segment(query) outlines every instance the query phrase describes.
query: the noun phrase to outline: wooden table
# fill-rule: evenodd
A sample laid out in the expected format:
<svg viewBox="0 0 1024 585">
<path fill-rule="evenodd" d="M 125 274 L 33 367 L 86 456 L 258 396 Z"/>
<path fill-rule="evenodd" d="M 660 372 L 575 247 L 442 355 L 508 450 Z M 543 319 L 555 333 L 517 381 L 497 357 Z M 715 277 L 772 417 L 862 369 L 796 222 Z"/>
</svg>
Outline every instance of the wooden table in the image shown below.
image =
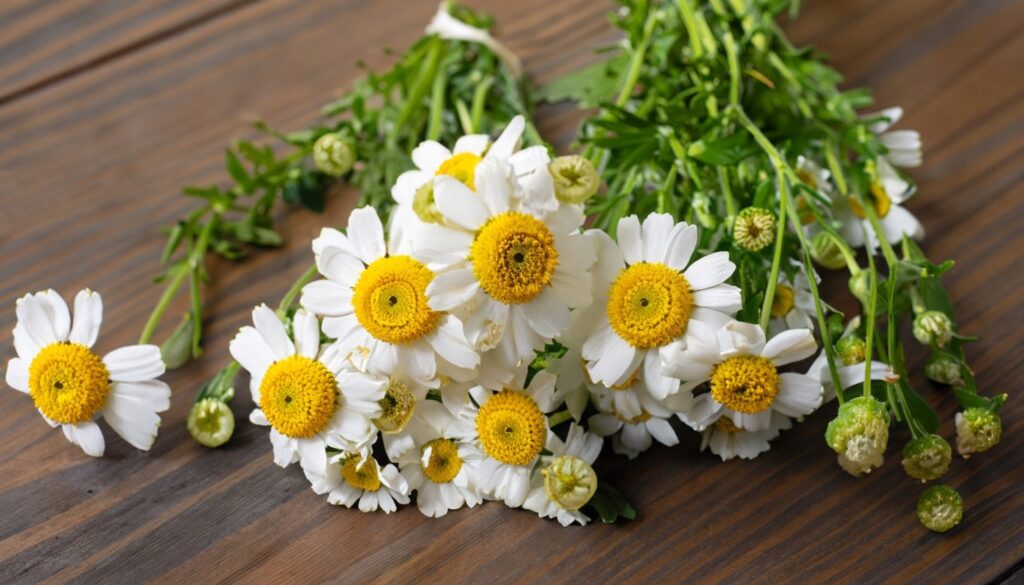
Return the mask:
<svg viewBox="0 0 1024 585">
<path fill-rule="evenodd" d="M 387 517 L 334 508 L 312 493 L 299 470 L 274 467 L 266 432 L 244 422 L 251 405 L 246 392 L 233 404 L 240 425 L 228 446 L 210 451 L 192 442 L 183 424 L 195 390 L 227 359 L 227 343 L 255 303 L 277 299 L 309 262 L 309 241 L 322 225 L 339 223 L 354 201 L 351 193 L 332 199 L 325 215 L 280 210 L 287 246 L 237 265 L 215 262 L 216 283 L 208 289 L 207 353 L 197 362 L 166 377 L 176 393 L 153 451 L 138 453 L 108 431 L 107 458 L 91 460 L 42 422 L 25 396 L 3 388 L 0 403 L 0 584 L 47 580 L 92 583 L 352 582 L 429 580 L 446 575 L 449 582 L 566 581 L 944 583 L 1024 582 L 1024 400 L 1015 395 L 1003 410 L 1004 440 L 995 451 L 965 461 L 958 458 L 945 480 L 963 493 L 968 508 L 962 526 L 943 536 L 920 528 L 912 509 L 922 488 L 906 478 L 897 460 L 906 433 L 896 432 L 886 467 L 858 481 L 841 472 L 822 438 L 830 407 L 781 437 L 769 453 L 752 462 L 728 462 L 695 451 L 692 438 L 680 449 L 655 448 L 633 463 L 606 454 L 599 467 L 642 511 L 637 522 L 569 528 L 494 504 L 429 521 L 412 506 Z M 69 296 L 84 286 L 102 291 L 107 309 L 100 349 L 133 343 L 160 290 L 152 284 L 163 240 L 157 231 L 194 205 L 178 194 L 182 185 L 222 180 L 221 148 L 257 115 L 278 127 L 297 128 L 314 121 L 320 106 L 359 76 L 358 59 L 380 68 L 391 62 L 383 47 L 405 48 L 421 31 L 436 3 L 403 0 L 311 2 L 223 0 L 206 2 L 162 1 L 11 0 L 0 6 L 0 356 L 10 359 L 15 298 L 50 286 Z M 966 332 L 983 336 L 969 351 L 985 393 L 1017 392 L 1022 377 L 1024 264 L 1024 3 L 1011 0 L 810 0 L 800 21 L 786 25 L 796 41 L 828 50 L 852 86 L 871 85 L 880 106 L 901 105 L 908 111 L 904 126 L 922 131 L 926 164 L 912 173 L 920 182 L 920 195 L 909 204 L 930 231 L 924 247 L 933 258 L 954 257 L 959 264 L 947 279 Z M 595 0 L 472 1 L 498 15 L 501 34 L 538 81 L 550 80 L 589 61 L 592 48 L 616 38 L 604 18 L 610 4 Z M 544 107 L 539 113 L 540 130 L 563 148 L 571 141 L 578 116 L 568 107 Z M 939 409 L 944 436 L 952 438 L 955 403 L 945 390 L 918 378 L 913 381 Z M 918 372 L 926 354 L 914 350 L 910 360 Z M 831 294 L 844 295 L 842 279 L 831 279 Z"/>
</svg>

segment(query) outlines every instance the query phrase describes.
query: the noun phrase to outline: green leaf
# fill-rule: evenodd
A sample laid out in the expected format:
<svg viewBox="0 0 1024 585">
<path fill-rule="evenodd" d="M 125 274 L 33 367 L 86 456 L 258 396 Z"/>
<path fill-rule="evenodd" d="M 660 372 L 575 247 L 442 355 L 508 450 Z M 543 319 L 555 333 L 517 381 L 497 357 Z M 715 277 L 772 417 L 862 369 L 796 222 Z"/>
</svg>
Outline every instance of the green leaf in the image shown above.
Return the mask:
<svg viewBox="0 0 1024 585">
<path fill-rule="evenodd" d="M 185 222 L 180 222 L 173 227 L 168 235 L 168 239 L 161 256 L 161 264 L 166 264 L 170 259 L 179 246 L 183 238 Z"/>
<path fill-rule="evenodd" d="M 225 149 L 226 169 L 230 176 L 247 192 L 251 184 L 249 175 L 237 157 L 231 149 Z"/>
<path fill-rule="evenodd" d="M 758 145 L 745 132 L 737 132 L 724 138 L 703 138 L 691 144 L 687 150 L 687 154 L 695 159 L 708 164 L 733 166 L 759 151 Z"/>
<path fill-rule="evenodd" d="M 622 84 L 629 61 L 629 53 L 621 52 L 604 61 L 596 63 L 554 80 L 537 90 L 537 98 L 541 101 L 552 103 L 564 101 L 577 101 L 583 107 L 595 107 L 612 99 Z"/>
<path fill-rule="evenodd" d="M 161 356 L 168 369 L 175 369 L 184 365 L 191 359 L 192 340 L 194 331 L 194 323 L 190 312 L 187 312 L 180 324 L 168 338 L 160 345 Z"/>
<path fill-rule="evenodd" d="M 899 389 L 903 394 L 910 412 L 916 421 L 929 433 L 935 433 L 939 426 L 939 419 L 933 408 L 915 391 L 910 386 L 905 380 L 901 378 L 898 384 Z"/>
<path fill-rule="evenodd" d="M 586 506 L 592 509 L 604 523 L 613 523 L 620 519 L 632 520 L 636 518 L 636 511 L 624 495 L 610 485 L 604 482 L 599 482 L 597 490 Z"/>
</svg>

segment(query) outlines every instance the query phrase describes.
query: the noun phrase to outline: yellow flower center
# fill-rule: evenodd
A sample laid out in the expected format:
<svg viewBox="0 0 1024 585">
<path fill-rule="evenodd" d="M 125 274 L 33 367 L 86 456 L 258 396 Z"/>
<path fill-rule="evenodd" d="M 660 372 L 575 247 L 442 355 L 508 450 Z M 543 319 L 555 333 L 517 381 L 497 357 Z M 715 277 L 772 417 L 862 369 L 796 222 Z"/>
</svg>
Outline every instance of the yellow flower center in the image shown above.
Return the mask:
<svg viewBox="0 0 1024 585">
<path fill-rule="evenodd" d="M 741 355 L 729 358 L 716 366 L 712 372 L 710 380 L 711 395 L 716 401 L 737 412 L 752 414 L 762 412 L 770 408 L 779 390 L 779 373 L 770 360 L 760 356 Z"/>
<path fill-rule="evenodd" d="M 352 302 L 358 322 L 376 339 L 397 345 L 417 340 L 433 331 L 438 322 L 440 315 L 429 308 L 426 289 L 433 278 L 433 273 L 420 262 L 408 256 L 401 255 L 381 258 L 372 263 L 365 269 L 354 287 Z"/>
<path fill-rule="evenodd" d="M 78 424 L 92 419 L 94 415 L 104 404 L 110 390 L 109 373 L 101 358 L 84 345 L 64 342 L 57 342 L 44 347 L 31 362 L 29 369 L 29 392 L 37 409 L 50 420 L 63 424 Z"/>
<path fill-rule="evenodd" d="M 494 299 L 505 304 L 520 304 L 528 302 L 542 292 L 551 281 L 558 262 L 559 255 L 554 243 L 554 238 L 547 226 L 541 221 L 531 216 L 517 212 L 506 212 L 492 217 L 482 226 L 471 247 L 470 254 L 475 275 L 484 291 Z"/>
<path fill-rule="evenodd" d="M 792 309 L 794 305 L 794 292 L 792 288 L 786 285 L 781 284 L 777 284 L 775 293 L 772 304 L 771 311 L 771 316 L 781 318 L 788 314 Z"/>
<path fill-rule="evenodd" d="M 870 187 L 868 196 L 871 200 L 874 206 L 876 214 L 879 218 L 884 218 L 888 213 L 892 205 L 892 201 L 882 186 L 876 183 L 872 183 Z M 855 197 L 851 196 L 848 201 L 852 212 L 860 218 L 865 220 L 866 216 L 864 210 L 860 203 Z"/>
<path fill-rule="evenodd" d="M 457 179 L 471 189 L 475 190 L 475 169 L 482 159 L 481 157 L 475 154 L 465 152 L 454 155 L 443 162 L 437 171 L 435 175 L 448 175 Z"/>
<path fill-rule="evenodd" d="M 505 390 L 492 396 L 480 408 L 476 418 L 476 429 L 485 452 L 491 457 L 500 462 L 513 465 L 528 465 L 533 463 L 545 445 L 547 427 L 544 415 L 534 400 L 522 392 Z"/>
<path fill-rule="evenodd" d="M 585 460 L 572 456 L 564 455 L 556 458 L 541 472 L 544 478 L 544 487 L 548 498 L 561 508 L 570 511 L 578 510 L 589 501 L 596 491 L 598 482 L 597 476 L 593 469 Z"/>
<path fill-rule="evenodd" d="M 649 349 L 663 346 L 680 337 L 685 332 L 693 305 L 693 296 L 688 282 L 680 272 L 658 263 L 640 263 L 630 266 L 621 272 L 611 287 L 606 309 L 611 327 L 620 337 L 638 349 Z"/>
<path fill-rule="evenodd" d="M 742 430 L 740 427 L 736 426 L 730 417 L 726 416 L 721 416 L 714 424 L 715 429 L 722 432 L 735 433 Z"/>
<path fill-rule="evenodd" d="M 403 430 L 413 415 L 416 402 L 415 397 L 405 384 L 397 380 L 391 379 L 384 397 L 378 401 L 382 414 L 372 422 L 384 433 L 396 433 Z"/>
<path fill-rule="evenodd" d="M 353 488 L 365 491 L 372 492 L 379 490 L 382 485 L 379 478 L 378 467 L 375 461 L 357 456 L 353 456 L 346 459 L 342 465 L 342 478 Z"/>
<path fill-rule="evenodd" d="M 260 407 L 273 428 L 283 435 L 294 438 L 310 438 L 325 428 L 334 415 L 339 389 L 334 375 L 320 362 L 306 357 L 293 355 L 276 362 L 268 368 L 260 387 Z"/>
<path fill-rule="evenodd" d="M 422 448 L 425 455 L 429 449 L 429 455 L 424 458 L 423 473 L 426 478 L 435 483 L 447 483 L 452 481 L 461 470 L 463 462 L 458 452 L 457 445 L 449 439 L 439 438 L 426 443 Z"/>
</svg>

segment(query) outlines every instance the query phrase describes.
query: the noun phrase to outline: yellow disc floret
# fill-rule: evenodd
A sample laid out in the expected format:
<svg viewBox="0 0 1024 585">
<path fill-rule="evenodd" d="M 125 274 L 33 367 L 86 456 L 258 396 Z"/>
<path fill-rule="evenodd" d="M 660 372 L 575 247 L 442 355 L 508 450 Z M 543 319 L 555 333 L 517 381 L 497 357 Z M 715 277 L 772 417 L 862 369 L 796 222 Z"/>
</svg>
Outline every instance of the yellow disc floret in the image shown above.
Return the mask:
<svg viewBox="0 0 1024 585">
<path fill-rule="evenodd" d="M 779 391 L 779 373 L 770 360 L 761 356 L 741 355 L 729 358 L 714 367 L 710 380 L 711 395 L 716 401 L 737 412 L 752 414 L 760 413 L 770 408 Z"/>
<path fill-rule="evenodd" d="M 456 154 L 443 162 L 436 172 L 436 175 L 448 175 L 457 179 L 471 189 L 475 190 L 475 170 L 477 166 L 481 161 L 481 157 L 472 153 L 465 152 Z"/>
<path fill-rule="evenodd" d="M 372 492 L 379 490 L 382 485 L 379 477 L 378 466 L 374 460 L 357 456 L 353 456 L 347 458 L 342 465 L 342 477 L 345 482 L 355 489 Z"/>
<path fill-rule="evenodd" d="M 517 212 L 506 212 L 492 217 L 482 226 L 471 247 L 470 254 L 475 275 L 484 291 L 495 300 L 505 304 L 520 304 L 528 302 L 541 293 L 552 280 L 559 256 L 552 233 L 543 222 L 529 215 Z"/>
<path fill-rule="evenodd" d="M 408 389 L 407 385 L 398 380 L 391 379 L 384 397 L 378 401 L 382 414 L 372 422 L 384 433 L 396 433 L 402 431 L 412 417 L 415 409 L 416 399 L 412 392 Z"/>
<path fill-rule="evenodd" d="M 688 282 L 681 273 L 663 264 L 651 263 L 637 263 L 623 270 L 612 285 L 609 294 L 606 310 L 612 330 L 636 349 L 651 349 L 665 345 L 678 338 L 685 332 L 693 306 L 693 296 Z"/>
<path fill-rule="evenodd" d="M 44 347 L 31 362 L 29 369 L 29 379 L 30 395 L 37 409 L 50 420 L 62 424 L 77 424 L 90 420 L 103 405 L 110 390 L 109 373 L 101 358 L 84 345 L 64 342 L 57 342 Z"/>
<path fill-rule="evenodd" d="M 773 299 L 771 310 L 771 316 L 779 318 L 783 317 L 791 311 L 794 305 L 794 290 L 790 287 L 782 284 L 778 284 Z"/>
<path fill-rule="evenodd" d="M 528 465 L 533 463 L 545 445 L 547 429 L 545 418 L 537 404 L 530 396 L 518 391 L 505 390 L 492 396 L 481 406 L 476 418 L 476 429 L 485 452 L 491 457 L 500 462 L 513 465 Z"/>
<path fill-rule="evenodd" d="M 886 217 L 892 205 L 892 201 L 883 187 L 877 183 L 872 183 L 870 186 L 868 197 L 873 204 L 877 217 L 882 218 Z M 851 196 L 849 199 L 849 205 L 853 213 L 862 219 L 867 219 L 864 210 L 860 203 L 856 198 Z"/>
<path fill-rule="evenodd" d="M 310 438 L 325 428 L 334 414 L 339 391 L 335 376 L 320 362 L 306 357 L 294 355 L 277 361 L 268 368 L 260 387 L 260 407 L 273 428 L 283 435 L 294 438 Z"/>
<path fill-rule="evenodd" d="M 714 423 L 714 428 L 719 431 L 729 433 L 735 433 L 743 430 L 735 424 L 729 416 L 723 416 Z"/>
<path fill-rule="evenodd" d="M 401 255 L 381 258 L 373 262 L 365 269 L 354 287 L 352 301 L 358 321 L 372 336 L 381 341 L 398 345 L 418 340 L 435 329 L 440 315 L 430 309 L 426 290 L 434 274 L 420 262 L 408 256 Z"/>
<path fill-rule="evenodd" d="M 454 480 L 462 468 L 463 462 L 459 454 L 457 445 L 449 439 L 440 438 L 427 442 L 422 449 L 424 455 L 423 464 L 423 474 L 429 480 L 435 483 L 448 483 Z"/>
</svg>

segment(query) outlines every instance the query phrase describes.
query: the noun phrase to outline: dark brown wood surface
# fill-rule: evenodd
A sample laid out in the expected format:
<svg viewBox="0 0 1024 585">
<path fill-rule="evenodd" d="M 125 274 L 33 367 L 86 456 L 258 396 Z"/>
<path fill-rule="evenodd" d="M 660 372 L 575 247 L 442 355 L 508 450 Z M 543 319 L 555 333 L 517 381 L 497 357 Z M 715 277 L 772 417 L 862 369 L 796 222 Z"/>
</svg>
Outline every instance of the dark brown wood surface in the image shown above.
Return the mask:
<svg viewBox="0 0 1024 585">
<path fill-rule="evenodd" d="M 1004 439 L 994 451 L 955 464 L 945 479 L 966 497 L 967 515 L 960 528 L 939 537 L 920 528 L 912 511 L 922 487 L 907 479 L 897 462 L 905 434 L 895 434 L 886 467 L 859 481 L 844 474 L 821 439 L 830 408 L 785 434 L 755 462 L 723 462 L 695 451 L 692 438 L 682 447 L 653 449 L 633 462 L 605 454 L 599 470 L 633 500 L 642 515 L 632 523 L 569 528 L 493 503 L 431 521 L 411 507 L 386 517 L 332 507 L 311 492 L 299 470 L 274 467 L 266 432 L 244 422 L 251 405 L 245 392 L 233 404 L 240 425 L 228 446 L 210 451 L 191 442 L 183 423 L 195 391 L 227 358 L 226 344 L 257 302 L 276 300 L 309 262 L 309 240 L 324 224 L 339 223 L 353 203 L 352 192 L 333 198 L 325 215 L 280 210 L 287 246 L 238 264 L 213 263 L 217 281 L 207 291 L 207 353 L 198 361 L 165 377 L 174 389 L 173 403 L 152 452 L 138 453 L 108 431 L 107 457 L 91 460 L 44 423 L 22 394 L 0 387 L 0 583 L 63 582 L 102 583 L 166 583 L 434 581 L 445 575 L 449 582 L 820 582 L 1021 583 L 1024 542 L 1024 401 L 1018 396 L 1024 355 L 1024 3 L 1012 0 L 809 0 L 800 21 L 785 24 L 795 40 L 829 51 L 851 86 L 871 85 L 880 106 L 901 105 L 907 110 L 904 126 L 922 131 L 926 164 L 913 172 L 921 192 L 909 205 L 930 232 L 924 246 L 934 258 L 953 257 L 959 264 L 946 279 L 966 332 L 983 336 L 970 352 L 983 391 L 1012 394 L 1003 412 Z M 107 306 L 100 350 L 134 342 L 160 290 L 151 283 L 163 241 L 157 230 L 192 207 L 178 192 L 184 184 L 221 180 L 221 148 L 257 115 L 278 127 L 301 127 L 315 120 L 320 106 L 359 76 L 358 59 L 378 68 L 390 63 L 384 47 L 403 48 L 418 36 L 436 4 L 403 0 L 312 2 L 154 2 L 9 2 L 0 7 L 0 359 L 13 357 L 14 300 L 26 292 L 52 287 L 68 296 L 84 286 L 100 290 Z M 592 48 L 616 39 L 604 16 L 611 4 L 596 0 L 472 1 L 498 16 L 501 34 L 537 80 L 548 80 L 590 61 Z M 541 132 L 565 149 L 580 115 L 561 105 L 539 110 Z M 913 381 L 939 409 L 944 436 L 952 437 L 953 397 L 919 377 Z M 842 278 L 827 283 L 834 298 L 844 298 Z M 910 360 L 918 371 L 926 354 L 913 350 Z"/>
</svg>

